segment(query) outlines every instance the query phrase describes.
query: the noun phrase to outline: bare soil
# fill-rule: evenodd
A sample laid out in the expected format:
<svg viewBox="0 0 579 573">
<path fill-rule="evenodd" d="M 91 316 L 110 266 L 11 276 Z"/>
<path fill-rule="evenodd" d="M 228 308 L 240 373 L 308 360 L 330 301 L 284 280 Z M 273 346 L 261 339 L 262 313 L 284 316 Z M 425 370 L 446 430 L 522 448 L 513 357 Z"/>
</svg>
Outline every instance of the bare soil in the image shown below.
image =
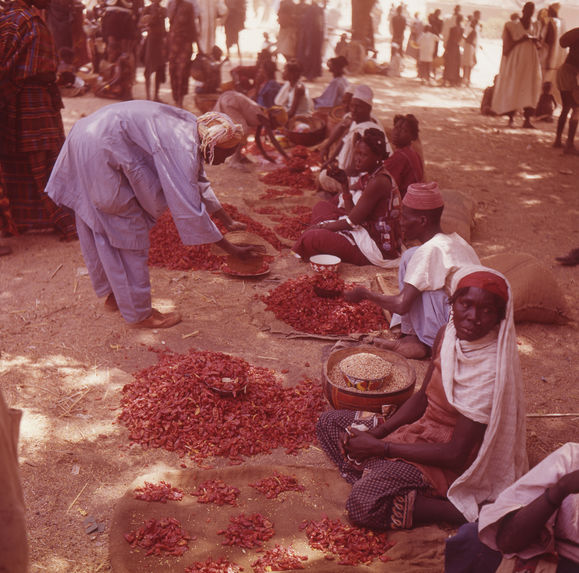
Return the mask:
<svg viewBox="0 0 579 573">
<path fill-rule="evenodd" d="M 108 531 L 115 504 L 135 478 L 158 468 L 179 468 L 182 461 L 164 450 L 146 451 L 128 442 L 126 429 L 116 423 L 121 389 L 134 372 L 157 361 L 151 347 L 185 352 L 192 347 L 232 353 L 258 365 L 287 371 L 286 382 L 291 385 L 303 376 L 319 377 L 324 341 L 286 338 L 266 332 L 250 313 L 252 298 L 291 276 L 307 272 L 307 268 L 284 250 L 272 265 L 272 273 L 260 281 L 245 281 L 206 271 L 185 272 L 151 269 L 154 304 L 162 310 L 177 308 L 185 316 L 182 324 L 165 331 L 139 331 L 128 328 L 118 314 L 107 313 L 91 288 L 78 243 L 62 243 L 52 234 L 32 233 L 5 240 L 14 248 L 14 255 L 0 259 L 0 384 L 9 405 L 24 409 L 20 453 L 31 553 L 31 572 L 48 571 L 53 573 L 110 571 Z M 395 113 L 414 113 L 420 120 L 428 179 L 470 195 L 477 205 L 473 244 L 480 256 L 515 251 L 531 253 L 547 266 L 562 290 L 573 315 L 579 292 L 578 269 L 559 266 L 554 259 L 579 245 L 578 206 L 579 160 L 551 147 L 555 125 L 539 123 L 534 131 L 506 127 L 506 120 L 479 115 L 480 89 L 423 87 L 415 79 L 366 76 L 352 80 L 371 84 L 375 94 L 375 114 L 389 126 Z M 579 413 L 575 367 L 579 338 L 574 321 L 566 325 L 518 324 L 518 332 L 528 412 L 538 414 Z M 565 441 L 578 441 L 577 417 L 532 417 L 528 419 L 528 450 L 532 465 Z M 251 213 L 244 199 L 256 197 L 264 186 L 258 181 L 259 165 L 245 173 L 225 166 L 209 168 L 209 176 L 219 197 L 259 220 L 261 216 Z M 314 447 L 295 458 L 281 452 L 247 460 L 247 463 L 326 465 L 325 457 Z M 112 102 L 88 96 L 66 101 L 64 116 L 67 129 L 80 117 Z M 105 530 L 87 535 L 83 521 L 92 516 Z M 360 278 L 357 268 L 345 266 L 344 278 Z M 314 95 L 321 91 L 323 81 L 310 86 Z M 143 97 L 143 85 L 137 85 L 136 97 Z M 424 372 L 424 364 L 415 362 L 418 373 Z M 190 95 L 186 107 L 195 111 Z"/>
</svg>

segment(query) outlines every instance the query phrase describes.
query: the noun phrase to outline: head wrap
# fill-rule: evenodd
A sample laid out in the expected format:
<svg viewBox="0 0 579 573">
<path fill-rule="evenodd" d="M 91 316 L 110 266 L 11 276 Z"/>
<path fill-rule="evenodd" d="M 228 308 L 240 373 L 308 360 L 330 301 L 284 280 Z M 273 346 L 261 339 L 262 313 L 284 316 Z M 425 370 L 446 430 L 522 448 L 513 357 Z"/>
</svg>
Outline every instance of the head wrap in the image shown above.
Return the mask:
<svg viewBox="0 0 579 573">
<path fill-rule="evenodd" d="M 464 265 L 451 278 L 451 294 L 474 278 L 468 278 L 493 275 L 496 283 L 507 289 L 505 318 L 499 324 L 498 331 L 492 331 L 480 340 L 466 341 L 458 339 L 452 319 L 446 326 L 440 352 L 442 381 L 447 399 L 456 410 L 471 420 L 487 425 L 482 444 L 472 465 L 452 483 L 447 493 L 448 498 L 463 514 L 468 521 L 476 521 L 481 503 L 495 500 L 498 495 L 527 471 L 528 467 L 525 442 L 526 433 L 525 426 L 526 422 L 524 392 L 513 315 L 513 296 L 509 283 L 500 272 L 478 265 Z"/>
<path fill-rule="evenodd" d="M 372 89 L 366 85 L 359 85 L 355 87 L 353 94 L 353 99 L 357 99 L 362 101 L 372 107 L 373 95 Z"/>
<path fill-rule="evenodd" d="M 497 274 L 485 271 L 478 271 L 467 275 L 458 282 L 456 290 L 467 287 L 476 287 L 492 293 L 498 296 L 506 302 L 508 301 L 508 288 L 504 279 Z"/>
<path fill-rule="evenodd" d="M 222 113 L 213 111 L 204 114 L 197 118 L 197 127 L 201 143 L 201 152 L 212 164 L 215 146 L 225 149 L 229 149 L 237 146 L 241 141 L 243 137 L 243 129 L 241 125 L 235 123 L 226 115 Z"/>
<path fill-rule="evenodd" d="M 422 211 L 433 210 L 444 206 L 444 202 L 437 183 L 435 182 L 430 182 L 428 183 L 414 183 L 408 186 L 407 191 L 403 199 L 403 205 L 413 209 Z"/>
</svg>

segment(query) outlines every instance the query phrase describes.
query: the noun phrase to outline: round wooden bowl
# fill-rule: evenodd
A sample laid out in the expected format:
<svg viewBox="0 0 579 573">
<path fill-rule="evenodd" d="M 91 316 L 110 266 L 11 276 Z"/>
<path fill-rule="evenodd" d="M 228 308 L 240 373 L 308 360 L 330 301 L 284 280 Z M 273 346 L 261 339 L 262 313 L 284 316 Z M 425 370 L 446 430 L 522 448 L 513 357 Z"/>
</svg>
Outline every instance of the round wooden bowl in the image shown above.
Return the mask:
<svg viewBox="0 0 579 573">
<path fill-rule="evenodd" d="M 407 359 L 393 352 L 369 346 L 356 346 L 335 351 L 329 356 L 322 369 L 322 382 L 324 393 L 330 404 L 336 409 L 342 409 L 366 411 L 382 413 L 382 406 L 389 405 L 399 406 L 412 396 L 416 381 L 416 372 Z M 355 389 L 339 386 L 330 379 L 329 373 L 333 371 L 343 359 L 355 353 L 372 353 L 391 363 L 394 371 L 403 377 L 404 383 L 402 388 L 394 391 L 356 391 Z"/>
<path fill-rule="evenodd" d="M 297 116 L 292 118 L 288 124 L 287 138 L 295 145 L 301 145 L 307 147 L 318 145 L 320 143 L 326 138 L 326 122 L 319 117 L 315 116 Z M 310 127 L 309 131 L 296 131 L 295 126 L 300 123 L 306 124 Z"/>
</svg>

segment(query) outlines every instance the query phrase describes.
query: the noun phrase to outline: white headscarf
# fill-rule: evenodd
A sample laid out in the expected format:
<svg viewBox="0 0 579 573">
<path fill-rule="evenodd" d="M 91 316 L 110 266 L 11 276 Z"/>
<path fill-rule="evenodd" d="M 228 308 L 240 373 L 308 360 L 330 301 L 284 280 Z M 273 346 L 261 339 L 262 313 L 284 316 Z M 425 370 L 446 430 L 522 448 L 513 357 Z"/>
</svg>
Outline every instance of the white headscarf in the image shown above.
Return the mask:
<svg viewBox="0 0 579 573">
<path fill-rule="evenodd" d="M 452 319 L 447 325 L 441 349 L 442 381 L 448 402 L 468 418 L 487 425 L 482 445 L 474 462 L 449 488 L 447 496 L 469 521 L 475 521 L 478 516 L 480 503 L 488 501 L 494 501 L 499 494 L 527 471 L 524 392 L 518 355 L 516 334 L 514 326 L 512 292 L 507 280 L 502 274 L 492 269 L 476 265 L 467 265 L 456 272 L 452 280 L 451 291 L 453 295 L 461 279 L 475 272 L 487 272 L 503 277 L 508 287 L 508 298 L 505 317 L 497 328 L 483 338 L 472 342 L 458 340 Z"/>
<path fill-rule="evenodd" d="M 212 111 L 202 115 L 197 118 L 197 126 L 199 135 L 201 142 L 201 152 L 205 156 L 208 149 L 208 159 L 209 163 L 213 162 L 214 151 L 215 147 L 219 147 L 229 149 L 237 146 L 241 141 L 243 137 L 243 129 L 241 125 L 234 123 L 230 117 L 225 114 L 218 112 Z"/>
</svg>

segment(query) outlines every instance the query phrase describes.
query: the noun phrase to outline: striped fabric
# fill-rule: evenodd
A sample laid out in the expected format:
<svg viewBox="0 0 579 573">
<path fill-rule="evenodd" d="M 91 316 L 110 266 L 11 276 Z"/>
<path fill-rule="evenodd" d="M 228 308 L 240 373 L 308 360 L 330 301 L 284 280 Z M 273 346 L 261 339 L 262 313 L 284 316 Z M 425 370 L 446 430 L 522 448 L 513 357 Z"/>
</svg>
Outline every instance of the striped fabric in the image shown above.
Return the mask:
<svg viewBox="0 0 579 573">
<path fill-rule="evenodd" d="M 32 229 L 54 228 L 66 239 L 76 238 L 76 234 L 73 217 L 60 209 L 44 194 L 44 188 L 64 140 L 64 133 L 60 110 L 63 106 L 58 90 L 54 82 L 57 62 L 53 40 L 47 26 L 34 9 L 29 7 L 21 0 L 16 0 L 7 4 L 0 15 L 0 134 L 0 164 L 3 174 L 5 198 L 9 199 L 11 215 L 17 231 Z M 12 234 L 15 230 L 13 226 L 4 231 Z"/>
</svg>

